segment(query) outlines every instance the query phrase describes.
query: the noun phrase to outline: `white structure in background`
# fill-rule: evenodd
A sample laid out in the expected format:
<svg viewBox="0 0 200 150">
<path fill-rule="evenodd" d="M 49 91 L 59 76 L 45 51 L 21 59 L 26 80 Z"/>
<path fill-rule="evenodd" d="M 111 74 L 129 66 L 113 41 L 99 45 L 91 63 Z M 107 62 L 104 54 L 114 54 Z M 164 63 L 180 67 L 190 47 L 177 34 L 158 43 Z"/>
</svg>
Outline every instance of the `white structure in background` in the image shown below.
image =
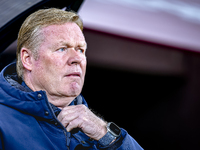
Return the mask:
<svg viewBox="0 0 200 150">
<path fill-rule="evenodd" d="M 110 33 L 135 39 L 138 39 L 155 43 L 161 44 L 193 51 L 197 51 L 200 52 L 200 41 L 199 43 L 200 35 L 200 1 L 196 0 L 104 0 L 85 0 L 79 12 L 83 19 L 85 27 L 91 29 Z"/>
</svg>

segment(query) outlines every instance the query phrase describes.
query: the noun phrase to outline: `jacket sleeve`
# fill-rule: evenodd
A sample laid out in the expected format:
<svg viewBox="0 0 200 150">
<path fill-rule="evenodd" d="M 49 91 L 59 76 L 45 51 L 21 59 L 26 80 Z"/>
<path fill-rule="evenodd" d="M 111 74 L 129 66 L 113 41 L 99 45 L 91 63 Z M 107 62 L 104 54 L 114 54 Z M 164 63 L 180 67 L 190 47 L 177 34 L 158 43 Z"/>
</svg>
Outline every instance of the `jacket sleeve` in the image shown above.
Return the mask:
<svg viewBox="0 0 200 150">
<path fill-rule="evenodd" d="M 136 139 L 134 139 L 123 129 L 121 129 L 121 135 L 115 142 L 110 145 L 106 147 L 102 147 L 99 149 L 104 150 L 143 150 L 143 148 L 134 140 Z"/>
</svg>

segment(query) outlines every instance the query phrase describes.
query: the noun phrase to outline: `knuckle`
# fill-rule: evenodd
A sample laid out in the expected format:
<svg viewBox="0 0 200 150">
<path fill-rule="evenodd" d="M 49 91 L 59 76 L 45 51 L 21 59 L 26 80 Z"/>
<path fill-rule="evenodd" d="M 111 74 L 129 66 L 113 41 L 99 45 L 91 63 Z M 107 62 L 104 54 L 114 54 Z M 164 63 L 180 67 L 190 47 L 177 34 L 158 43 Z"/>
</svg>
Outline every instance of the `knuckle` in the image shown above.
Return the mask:
<svg viewBox="0 0 200 150">
<path fill-rule="evenodd" d="M 84 114 L 80 114 L 78 118 L 81 122 L 83 122 L 85 117 L 85 115 Z"/>
<path fill-rule="evenodd" d="M 74 126 L 75 124 L 75 122 L 73 121 L 71 122 L 69 122 L 69 126 Z"/>
<path fill-rule="evenodd" d="M 78 110 L 83 113 L 84 112 L 86 112 L 87 108 L 85 105 L 81 104 L 82 105 L 78 105 Z"/>
<path fill-rule="evenodd" d="M 66 118 L 64 118 L 63 121 L 64 124 L 68 124 L 69 122 L 70 121 Z"/>
<path fill-rule="evenodd" d="M 77 106 L 81 109 L 85 109 L 85 105 L 81 104 Z"/>
</svg>

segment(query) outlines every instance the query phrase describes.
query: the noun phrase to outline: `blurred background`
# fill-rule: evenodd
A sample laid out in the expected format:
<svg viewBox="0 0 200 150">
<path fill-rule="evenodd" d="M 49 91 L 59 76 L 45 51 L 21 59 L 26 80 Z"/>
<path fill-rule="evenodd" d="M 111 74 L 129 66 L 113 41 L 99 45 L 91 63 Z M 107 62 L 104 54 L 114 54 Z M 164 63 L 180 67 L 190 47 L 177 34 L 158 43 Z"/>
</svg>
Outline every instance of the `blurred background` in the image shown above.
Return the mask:
<svg viewBox="0 0 200 150">
<path fill-rule="evenodd" d="M 131 136 L 135 138 L 144 149 L 160 150 L 179 149 L 184 150 L 200 148 L 200 44 L 200 0 L 94 0 L 85 0 L 78 12 L 83 19 L 85 28 L 84 32 L 88 45 L 87 54 L 88 64 L 85 85 L 83 90 L 83 94 L 88 102 L 90 107 L 103 116 L 108 121 L 112 121 L 128 131 Z"/>
<path fill-rule="evenodd" d="M 84 23 L 84 33 L 88 44 L 88 48 L 86 53 L 88 62 L 85 84 L 82 93 L 89 105 L 94 111 L 103 116 L 105 120 L 114 122 L 119 126 L 123 128 L 145 149 L 159 150 L 178 149 L 183 150 L 200 148 L 200 63 L 200 0 L 97 0 L 84 0 L 78 12 Z M 0 60 L 5 62 L 15 58 L 16 41 L 0 56 Z"/>
</svg>

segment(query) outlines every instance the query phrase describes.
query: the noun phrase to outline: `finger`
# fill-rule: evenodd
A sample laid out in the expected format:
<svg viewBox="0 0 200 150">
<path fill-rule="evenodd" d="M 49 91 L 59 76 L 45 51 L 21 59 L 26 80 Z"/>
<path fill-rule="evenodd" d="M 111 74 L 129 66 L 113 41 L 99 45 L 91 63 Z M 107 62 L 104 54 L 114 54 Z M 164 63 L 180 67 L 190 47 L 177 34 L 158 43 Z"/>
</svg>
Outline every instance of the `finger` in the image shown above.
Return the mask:
<svg viewBox="0 0 200 150">
<path fill-rule="evenodd" d="M 69 124 L 71 122 L 79 117 L 79 118 L 83 118 L 81 117 L 86 118 L 82 116 L 86 116 L 86 110 L 90 110 L 88 108 L 83 105 L 78 105 L 76 106 L 69 106 L 62 110 L 58 116 L 58 120 L 62 123 L 64 127 L 67 127 Z"/>
<path fill-rule="evenodd" d="M 63 118 L 60 122 L 62 123 L 64 127 L 67 127 L 69 124 L 71 122 L 79 117 L 79 114 L 77 113 L 73 113 L 69 114 Z"/>
<path fill-rule="evenodd" d="M 62 109 L 62 110 L 57 117 L 58 120 L 61 121 L 62 121 L 64 117 L 75 112 L 76 112 L 76 110 L 74 106 L 68 106 Z"/>
<path fill-rule="evenodd" d="M 75 119 L 70 122 L 66 128 L 66 129 L 69 133 L 72 129 L 77 128 L 79 128 L 77 127 L 81 128 L 83 121 L 82 123 L 81 119 L 77 118 Z"/>
</svg>

